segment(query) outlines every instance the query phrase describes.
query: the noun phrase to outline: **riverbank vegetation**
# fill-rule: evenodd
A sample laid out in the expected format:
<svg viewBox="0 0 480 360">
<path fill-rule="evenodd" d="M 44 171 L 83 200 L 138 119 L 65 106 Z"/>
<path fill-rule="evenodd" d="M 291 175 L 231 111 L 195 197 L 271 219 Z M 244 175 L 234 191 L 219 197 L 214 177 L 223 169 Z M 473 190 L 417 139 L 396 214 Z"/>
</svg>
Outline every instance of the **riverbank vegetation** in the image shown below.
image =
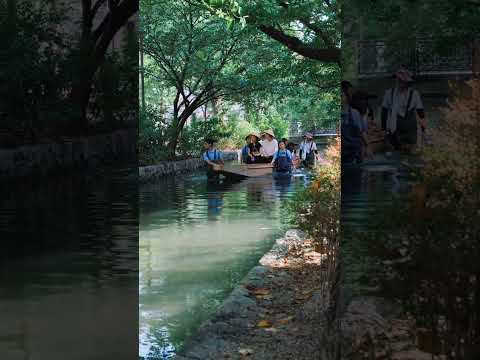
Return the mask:
<svg viewBox="0 0 480 360">
<path fill-rule="evenodd" d="M 138 2 L 134 0 L 111 1 L 84 1 L 77 5 L 61 5 L 51 1 L 45 6 L 21 0 L 1 0 L 0 13 L 5 14 L 0 21 L 0 31 L 3 36 L 4 45 L 0 51 L 2 70 L 0 74 L 0 146 L 13 146 L 44 141 L 50 141 L 62 136 L 73 136 L 112 130 L 116 128 L 136 125 L 136 100 L 138 91 L 135 80 L 137 76 L 138 45 L 134 23 L 128 21 L 138 9 Z M 113 48 L 112 41 L 121 30 L 123 35 L 118 40 L 122 43 Z M 126 98 L 132 99 L 129 103 L 124 103 Z"/>
<path fill-rule="evenodd" d="M 289 208 L 292 223 L 308 234 L 315 252 L 321 253 L 322 259 L 322 271 L 320 275 L 320 283 L 315 285 L 321 287 L 322 295 L 327 303 L 337 276 L 336 270 L 339 264 L 338 254 L 340 237 L 340 211 L 341 189 L 341 160 L 340 139 L 336 138 L 328 146 L 325 153 L 325 162 L 316 168 L 313 180 L 307 189 L 297 194 L 296 198 L 292 201 Z"/>
<path fill-rule="evenodd" d="M 317 61 L 299 55 L 271 37 L 257 27 L 214 11 L 207 3 L 192 1 L 157 1 L 141 0 L 142 43 L 140 56 L 142 67 L 140 83 L 141 113 L 139 145 L 140 163 L 147 164 L 166 159 L 197 156 L 202 148 L 202 142 L 205 137 L 214 137 L 218 139 L 220 148 L 239 148 L 244 142 L 244 138 L 249 132 L 273 129 L 277 138 L 293 135 L 300 131 L 325 129 L 334 131 L 337 115 L 339 69 L 337 64 Z M 303 34 L 315 42 L 318 36 L 305 25 L 299 26 L 289 23 L 288 34 Z M 268 6 L 278 12 L 269 15 L 272 22 L 279 13 L 287 12 L 280 6 Z"/>
<path fill-rule="evenodd" d="M 435 144 L 422 153 L 423 167 L 410 170 L 416 179 L 405 198 L 393 202 L 382 209 L 383 213 L 374 231 L 356 233 L 355 241 L 358 245 L 355 254 L 368 264 L 358 282 L 373 290 L 377 294 L 402 303 L 403 309 L 415 319 L 417 346 L 426 353 L 461 359 L 475 359 L 479 357 L 480 325 L 479 319 L 480 299 L 479 285 L 480 267 L 478 261 L 480 250 L 478 240 L 480 236 L 480 199 L 478 190 L 480 183 L 480 163 L 478 157 L 480 130 L 478 119 L 479 109 L 480 83 L 477 79 L 469 83 L 470 91 L 456 96 L 443 111 L 443 120 L 439 128 L 431 130 Z"/>
</svg>

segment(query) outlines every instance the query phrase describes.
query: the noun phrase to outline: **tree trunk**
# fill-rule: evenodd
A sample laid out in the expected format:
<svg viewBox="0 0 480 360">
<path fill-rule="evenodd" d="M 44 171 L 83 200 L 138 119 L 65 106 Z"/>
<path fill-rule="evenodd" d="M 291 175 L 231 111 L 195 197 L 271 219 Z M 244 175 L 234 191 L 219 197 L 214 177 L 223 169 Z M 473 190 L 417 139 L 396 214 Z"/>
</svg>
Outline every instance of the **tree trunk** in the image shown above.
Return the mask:
<svg viewBox="0 0 480 360">
<path fill-rule="evenodd" d="M 208 106 L 209 105 L 205 104 L 202 110 L 204 119 L 204 121 L 207 121 L 207 114 Z"/>
<path fill-rule="evenodd" d="M 83 9 L 82 28 L 82 36 L 80 41 L 81 53 L 79 75 L 77 83 L 72 86 L 71 98 L 80 118 L 80 128 L 84 130 L 88 129 L 87 109 L 91 94 L 94 77 L 98 69 L 103 62 L 109 46 L 114 37 L 121 27 L 125 25 L 130 17 L 134 15 L 138 10 L 138 0 L 124 0 L 122 3 L 108 13 L 100 23 L 96 29 L 93 29 L 93 21 L 91 9 Z"/>
<path fill-rule="evenodd" d="M 225 124 L 225 122 L 221 112 L 219 109 L 221 108 L 221 103 L 219 99 L 214 99 L 211 101 L 212 109 L 212 113 L 214 117 L 218 118 L 221 122 L 223 124 Z"/>
<path fill-rule="evenodd" d="M 480 40 L 478 39 L 477 39 L 473 41 L 473 50 L 474 48 L 473 55 L 473 72 L 475 77 L 478 78 L 480 75 Z"/>
<path fill-rule="evenodd" d="M 141 85 L 140 83 L 141 89 L 141 100 L 142 110 L 144 111 L 146 106 L 145 103 L 145 95 L 144 74 L 144 62 L 143 41 L 143 32 L 141 32 L 140 35 L 140 79 Z"/>
<path fill-rule="evenodd" d="M 178 118 L 174 116 L 174 121 L 172 122 L 172 126 L 175 130 L 168 145 L 167 149 L 169 153 L 169 157 L 173 160 L 176 155 L 176 151 L 181 133 L 188 119 L 199 106 L 194 106 L 185 109 Z"/>
</svg>

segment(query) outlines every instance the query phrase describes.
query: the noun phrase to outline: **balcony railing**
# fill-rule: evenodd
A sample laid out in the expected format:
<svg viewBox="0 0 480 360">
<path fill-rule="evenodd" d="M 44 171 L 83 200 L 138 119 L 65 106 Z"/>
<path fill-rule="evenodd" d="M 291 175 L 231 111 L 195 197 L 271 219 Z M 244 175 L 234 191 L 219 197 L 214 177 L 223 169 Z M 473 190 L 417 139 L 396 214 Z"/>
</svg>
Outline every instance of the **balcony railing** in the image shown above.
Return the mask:
<svg viewBox="0 0 480 360">
<path fill-rule="evenodd" d="M 392 74 L 400 65 L 404 65 L 416 75 L 451 75 L 472 74 L 473 70 L 473 48 L 472 44 L 460 44 L 452 47 L 446 52 L 442 51 L 441 54 L 436 51 L 434 42 L 430 40 L 417 40 L 413 46 L 409 47 L 403 47 L 382 41 L 358 41 L 358 69 L 359 77 L 363 78 L 374 77 Z"/>
</svg>

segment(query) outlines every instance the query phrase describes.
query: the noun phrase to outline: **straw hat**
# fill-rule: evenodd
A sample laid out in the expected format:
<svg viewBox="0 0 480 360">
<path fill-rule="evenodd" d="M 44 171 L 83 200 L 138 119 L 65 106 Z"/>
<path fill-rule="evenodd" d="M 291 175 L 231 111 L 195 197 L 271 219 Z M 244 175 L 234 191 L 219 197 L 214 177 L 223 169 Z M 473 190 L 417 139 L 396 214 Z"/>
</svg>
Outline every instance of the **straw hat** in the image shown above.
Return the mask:
<svg viewBox="0 0 480 360">
<path fill-rule="evenodd" d="M 256 135 L 258 134 L 251 132 L 253 133 L 249 133 L 245 138 L 245 140 L 249 140 L 247 139 L 251 136 L 255 136 L 257 139 L 258 142 L 260 139 L 259 135 Z"/>
<path fill-rule="evenodd" d="M 275 136 L 272 129 L 270 129 L 263 131 L 262 134 L 263 136 L 263 134 L 267 134 L 273 137 L 274 139 L 275 137 Z"/>
</svg>

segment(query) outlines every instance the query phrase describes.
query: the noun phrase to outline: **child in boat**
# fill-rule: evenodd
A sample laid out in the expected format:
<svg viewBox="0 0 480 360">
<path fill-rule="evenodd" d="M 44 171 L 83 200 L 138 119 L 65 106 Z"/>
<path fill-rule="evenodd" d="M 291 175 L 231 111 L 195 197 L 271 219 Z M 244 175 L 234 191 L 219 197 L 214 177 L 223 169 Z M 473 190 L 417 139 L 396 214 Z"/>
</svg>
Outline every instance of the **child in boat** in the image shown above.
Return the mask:
<svg viewBox="0 0 480 360">
<path fill-rule="evenodd" d="M 205 152 L 203 154 L 203 159 L 207 165 L 207 178 L 210 180 L 218 180 L 219 176 L 218 172 L 214 171 L 214 165 L 224 165 L 223 155 L 221 151 L 217 150 L 215 147 L 215 140 L 211 139 L 206 139 L 204 144 L 204 148 Z"/>
<path fill-rule="evenodd" d="M 284 173 L 292 172 L 291 171 L 293 163 L 292 161 L 293 159 L 292 154 L 286 147 L 285 143 L 282 141 L 278 143 L 278 150 L 274 153 L 272 162 L 271 162 L 274 167 L 274 171 Z"/>
<path fill-rule="evenodd" d="M 242 151 L 242 161 L 245 163 L 250 164 L 259 162 L 261 149 L 262 146 L 259 141 L 260 140 L 259 136 L 254 133 L 250 133 L 245 138 L 247 143 L 244 147 Z"/>
</svg>

